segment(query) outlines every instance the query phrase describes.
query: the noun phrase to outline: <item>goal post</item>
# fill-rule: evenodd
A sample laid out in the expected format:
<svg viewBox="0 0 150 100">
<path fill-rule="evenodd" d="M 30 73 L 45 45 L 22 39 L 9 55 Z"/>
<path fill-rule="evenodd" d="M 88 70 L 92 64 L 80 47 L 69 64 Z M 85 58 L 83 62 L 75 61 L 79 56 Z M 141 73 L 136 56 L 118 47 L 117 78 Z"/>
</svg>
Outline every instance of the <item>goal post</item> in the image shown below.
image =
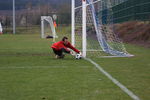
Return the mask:
<svg viewBox="0 0 150 100">
<path fill-rule="evenodd" d="M 1 22 L 0 23 L 0 35 L 3 34 L 3 30 Z"/>
<path fill-rule="evenodd" d="M 72 11 L 71 16 L 71 25 L 72 29 L 71 34 L 71 41 L 73 46 L 75 46 L 75 0 L 72 0 L 72 9 L 71 13 Z"/>
<path fill-rule="evenodd" d="M 58 37 L 56 33 L 56 30 L 55 29 L 53 20 L 51 16 L 41 16 L 41 38 L 46 38 L 48 36 L 52 36 L 54 42 L 56 40 L 54 39 Z"/>
<path fill-rule="evenodd" d="M 123 43 L 119 37 L 118 38 L 118 33 L 116 33 L 114 26 L 113 12 L 111 4 L 111 0 L 72 0 L 72 44 L 74 45 L 82 51 L 83 57 L 92 56 L 94 57 L 109 56 L 128 57 L 133 56 L 127 52 L 125 47 Z"/>
<path fill-rule="evenodd" d="M 83 15 L 82 17 L 83 21 L 82 19 L 82 34 L 83 32 L 82 37 L 82 56 L 85 57 L 86 57 L 86 0 L 83 0 L 82 5 L 82 11 L 83 9 L 82 14 Z M 72 45 L 75 46 L 75 8 L 76 10 L 75 5 L 75 0 L 72 0 L 72 34 L 71 35 Z"/>
<path fill-rule="evenodd" d="M 87 50 L 86 43 L 87 45 L 86 37 L 87 33 L 86 35 L 86 0 L 83 0 L 82 3 L 82 56 L 85 57 L 86 57 L 86 52 L 87 54 L 86 50 L 87 52 L 86 48 Z"/>
</svg>

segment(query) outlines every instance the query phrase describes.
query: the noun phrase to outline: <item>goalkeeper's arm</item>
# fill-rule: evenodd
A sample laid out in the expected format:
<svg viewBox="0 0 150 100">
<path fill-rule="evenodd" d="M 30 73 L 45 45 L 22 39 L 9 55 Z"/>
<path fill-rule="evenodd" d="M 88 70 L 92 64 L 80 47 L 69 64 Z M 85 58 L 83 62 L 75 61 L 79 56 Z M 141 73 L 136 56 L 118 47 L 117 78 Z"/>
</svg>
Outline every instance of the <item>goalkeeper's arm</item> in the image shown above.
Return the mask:
<svg viewBox="0 0 150 100">
<path fill-rule="evenodd" d="M 77 53 L 79 53 L 81 52 L 70 44 L 72 43 L 68 43 L 67 47 L 71 49 Z"/>
</svg>

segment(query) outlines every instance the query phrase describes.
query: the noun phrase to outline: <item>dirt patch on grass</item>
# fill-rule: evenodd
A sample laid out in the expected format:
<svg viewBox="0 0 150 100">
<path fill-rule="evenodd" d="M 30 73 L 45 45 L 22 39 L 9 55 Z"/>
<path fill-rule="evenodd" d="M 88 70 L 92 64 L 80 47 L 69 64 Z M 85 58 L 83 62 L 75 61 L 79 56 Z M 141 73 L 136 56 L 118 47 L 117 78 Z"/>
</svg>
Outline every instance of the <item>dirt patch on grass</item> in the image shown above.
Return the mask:
<svg viewBox="0 0 150 100">
<path fill-rule="evenodd" d="M 150 48 L 150 21 L 144 21 L 146 22 L 138 21 L 131 21 L 133 22 L 128 22 L 117 24 L 115 26 L 115 31 L 122 40 L 127 43 L 130 43 L 146 47 Z"/>
</svg>

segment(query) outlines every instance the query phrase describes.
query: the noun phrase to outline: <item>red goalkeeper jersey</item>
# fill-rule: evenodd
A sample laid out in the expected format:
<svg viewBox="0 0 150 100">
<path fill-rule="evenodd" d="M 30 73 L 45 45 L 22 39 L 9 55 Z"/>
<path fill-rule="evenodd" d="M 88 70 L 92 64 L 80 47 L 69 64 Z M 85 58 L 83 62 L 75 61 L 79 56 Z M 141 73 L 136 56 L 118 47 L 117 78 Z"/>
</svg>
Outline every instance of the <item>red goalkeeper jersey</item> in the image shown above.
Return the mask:
<svg viewBox="0 0 150 100">
<path fill-rule="evenodd" d="M 67 50 L 67 51 L 71 51 L 68 49 L 66 48 L 69 48 L 73 50 L 77 53 L 81 52 L 70 44 L 72 43 L 68 42 L 67 44 L 64 44 L 64 41 L 60 41 L 55 43 L 50 47 L 56 49 L 57 50 L 61 50 L 63 48 Z"/>
</svg>

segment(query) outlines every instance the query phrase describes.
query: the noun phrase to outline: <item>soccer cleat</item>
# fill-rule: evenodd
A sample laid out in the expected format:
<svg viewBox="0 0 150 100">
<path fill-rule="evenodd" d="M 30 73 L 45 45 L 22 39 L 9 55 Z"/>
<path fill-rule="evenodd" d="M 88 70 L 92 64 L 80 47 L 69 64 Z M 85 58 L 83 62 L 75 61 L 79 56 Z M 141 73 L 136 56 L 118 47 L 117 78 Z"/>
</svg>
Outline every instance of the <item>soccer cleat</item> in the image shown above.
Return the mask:
<svg viewBox="0 0 150 100">
<path fill-rule="evenodd" d="M 65 56 L 66 55 L 61 55 L 60 58 L 64 58 Z"/>
<path fill-rule="evenodd" d="M 54 57 L 57 59 L 59 59 L 59 56 L 57 55 Z"/>
<path fill-rule="evenodd" d="M 61 59 L 65 57 L 65 55 L 61 55 L 61 56 L 56 55 L 55 58 L 57 59 Z"/>
</svg>

